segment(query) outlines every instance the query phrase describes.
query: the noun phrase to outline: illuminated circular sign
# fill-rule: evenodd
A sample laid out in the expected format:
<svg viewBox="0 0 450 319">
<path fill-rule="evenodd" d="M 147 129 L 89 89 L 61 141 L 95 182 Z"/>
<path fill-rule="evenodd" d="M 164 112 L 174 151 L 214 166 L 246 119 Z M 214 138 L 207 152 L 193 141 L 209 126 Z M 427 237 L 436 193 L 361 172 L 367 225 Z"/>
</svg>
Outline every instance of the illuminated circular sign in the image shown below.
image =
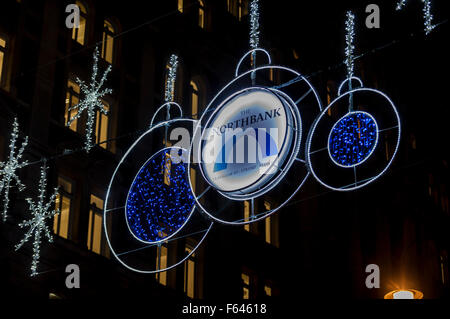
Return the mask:
<svg viewBox="0 0 450 319">
<path fill-rule="evenodd" d="M 241 198 L 263 192 L 268 185 L 282 177 L 284 169 L 292 163 L 291 155 L 294 150 L 298 150 L 302 131 L 291 129 L 300 126 L 300 116 L 294 112 L 295 106 L 288 96 L 278 91 L 257 87 L 252 87 L 235 93 L 218 106 L 206 124 L 202 135 L 201 158 L 200 168 L 208 183 L 216 189 L 229 197 Z"/>
</svg>

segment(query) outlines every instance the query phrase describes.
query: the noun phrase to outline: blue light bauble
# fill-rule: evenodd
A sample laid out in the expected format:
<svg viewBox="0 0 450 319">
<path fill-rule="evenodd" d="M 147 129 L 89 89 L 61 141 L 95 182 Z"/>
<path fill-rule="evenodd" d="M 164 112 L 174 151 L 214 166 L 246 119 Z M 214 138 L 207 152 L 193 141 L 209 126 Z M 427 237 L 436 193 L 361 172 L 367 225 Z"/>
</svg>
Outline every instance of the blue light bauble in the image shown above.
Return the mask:
<svg viewBox="0 0 450 319">
<path fill-rule="evenodd" d="M 184 162 L 176 163 L 172 160 L 171 151 L 176 152 L 183 157 L 186 151 L 182 149 L 174 148 L 166 148 L 153 155 L 142 167 L 136 176 L 128 195 L 126 205 L 126 219 L 130 230 L 137 239 L 150 243 L 157 242 L 172 236 L 182 228 L 189 218 L 194 207 L 195 200 L 190 187 L 187 172 L 187 166 Z"/>
<path fill-rule="evenodd" d="M 372 153 L 377 143 L 378 137 L 378 130 L 377 123 L 371 115 L 365 112 L 351 112 L 339 120 L 333 127 L 330 134 L 328 142 L 328 148 L 330 156 L 334 162 L 338 165 L 346 167 L 352 167 L 360 164 L 366 160 Z"/>
</svg>

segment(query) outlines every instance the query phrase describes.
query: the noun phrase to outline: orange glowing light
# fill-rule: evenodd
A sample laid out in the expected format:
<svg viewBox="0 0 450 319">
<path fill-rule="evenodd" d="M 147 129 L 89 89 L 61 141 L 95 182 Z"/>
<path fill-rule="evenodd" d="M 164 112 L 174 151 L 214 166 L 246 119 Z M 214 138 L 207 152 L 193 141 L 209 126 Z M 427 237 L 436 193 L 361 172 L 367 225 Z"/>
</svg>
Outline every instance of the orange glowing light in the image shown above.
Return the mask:
<svg viewBox="0 0 450 319">
<path fill-rule="evenodd" d="M 395 290 L 388 293 L 384 296 L 384 299 L 423 299 L 423 293 L 417 290 L 411 289 L 397 289 L 399 290 Z"/>
</svg>

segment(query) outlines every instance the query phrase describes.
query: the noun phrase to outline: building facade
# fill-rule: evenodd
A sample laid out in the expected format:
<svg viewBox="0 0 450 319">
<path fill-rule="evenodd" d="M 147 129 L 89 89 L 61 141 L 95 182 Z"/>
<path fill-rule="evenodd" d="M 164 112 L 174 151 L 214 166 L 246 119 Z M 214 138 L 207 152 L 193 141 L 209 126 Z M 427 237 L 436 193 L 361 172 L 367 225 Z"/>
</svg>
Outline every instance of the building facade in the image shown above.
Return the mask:
<svg viewBox="0 0 450 319">
<path fill-rule="evenodd" d="M 27 166 L 18 172 L 27 188 L 24 193 L 12 188 L 8 221 L 0 223 L 0 288 L 10 296 L 48 298 L 94 298 L 100 295 L 150 296 L 185 300 L 201 298 L 220 300 L 282 298 L 313 298 L 332 288 L 342 299 L 382 298 L 387 291 L 402 288 L 418 288 L 429 298 L 448 297 L 449 277 L 448 255 L 450 244 L 445 228 L 449 226 L 448 185 L 448 151 L 436 152 L 439 142 L 429 144 L 428 139 L 438 133 L 440 142 L 447 141 L 448 131 L 441 125 L 434 134 L 429 133 L 434 119 L 426 117 L 430 122 L 422 124 L 421 103 L 433 102 L 434 108 L 444 107 L 442 93 L 416 98 L 406 94 L 411 87 L 405 80 L 411 71 L 406 64 L 396 65 L 397 58 L 413 48 L 434 61 L 420 62 L 416 72 L 425 77 L 429 69 L 448 62 L 444 52 L 433 54 L 447 32 L 446 25 L 427 41 L 420 39 L 379 55 L 369 55 L 356 64 L 366 86 L 387 90 L 398 104 L 405 126 L 399 155 L 387 176 L 365 189 L 351 194 L 329 192 L 310 179 L 300 193 L 280 212 L 260 222 L 245 226 L 234 227 L 215 225 L 208 238 L 188 260 L 175 269 L 154 275 L 134 273 L 121 266 L 110 253 L 103 230 L 103 207 L 108 184 L 115 167 L 131 144 L 146 130 L 155 111 L 163 103 L 169 56 L 175 53 L 180 59 L 173 99 L 183 107 L 184 115 L 197 120 L 211 98 L 234 76 L 235 65 L 248 49 L 248 0 L 183 0 L 155 1 L 151 3 L 93 0 L 74 1 L 80 10 L 80 28 L 66 28 L 67 8 L 71 1 L 43 0 L 4 0 L 0 12 L 0 162 L 8 158 L 10 133 L 14 118 L 18 117 L 21 137 L 29 136 L 30 142 L 24 156 L 31 164 L 49 157 L 49 189 L 59 185 L 60 191 L 56 203 L 61 212 L 54 219 L 51 226 L 55 239 L 51 244 L 43 242 L 39 276 L 30 278 L 29 271 L 32 249 L 31 244 L 16 252 L 13 248 L 24 233 L 16 225 L 27 217 L 28 208 L 24 198 L 37 196 L 38 164 Z M 342 69 L 324 67 L 341 60 L 340 33 L 329 31 L 342 27 L 344 11 L 354 3 L 333 4 L 319 20 L 325 23 L 318 27 L 307 12 L 317 12 L 319 4 L 309 4 L 302 8 L 287 1 L 276 4 L 262 0 L 262 42 L 276 64 L 287 65 L 308 74 L 321 69 L 311 80 L 325 105 L 336 98 L 339 81 L 344 77 Z M 89 155 L 78 150 L 83 145 L 86 120 L 84 116 L 66 127 L 74 113 L 69 109 L 80 101 L 83 94 L 76 78 L 89 81 L 92 68 L 92 55 L 97 45 L 100 54 L 99 71 L 112 67 L 106 86 L 114 91 L 101 100 L 109 115 L 97 112 L 94 132 L 96 145 Z M 154 256 L 155 263 L 162 267 L 180 250 L 189 252 L 196 244 L 183 239 L 174 250 L 162 245 Z M 400 34 L 408 25 L 387 36 L 361 27 L 361 48 L 370 48 Z M 366 268 L 370 263 L 379 265 L 381 272 L 381 289 L 369 289 L 365 286 Z M 67 289 L 65 267 L 70 264 L 80 265 L 81 289 Z M 445 83 L 424 84 L 428 89 L 445 87 Z M 307 29 L 308 25 L 317 30 L 319 41 Z M 283 27 L 279 14 L 286 11 L 286 22 Z M 281 81 L 279 74 L 271 74 L 273 82 Z M 277 202 L 265 202 L 267 210 Z M 291 20 L 298 13 L 301 21 Z M 302 39 L 297 38 L 297 32 L 303 32 Z"/>
</svg>

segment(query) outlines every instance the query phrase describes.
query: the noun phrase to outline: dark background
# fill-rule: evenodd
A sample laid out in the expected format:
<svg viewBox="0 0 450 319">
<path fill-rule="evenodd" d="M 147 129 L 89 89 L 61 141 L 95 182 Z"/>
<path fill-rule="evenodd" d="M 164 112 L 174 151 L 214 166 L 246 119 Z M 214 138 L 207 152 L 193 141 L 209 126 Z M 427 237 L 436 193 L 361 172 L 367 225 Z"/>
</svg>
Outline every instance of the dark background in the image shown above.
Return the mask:
<svg viewBox="0 0 450 319">
<path fill-rule="evenodd" d="M 411 0 L 401 12 L 395 11 L 395 1 L 268 1 L 261 1 L 261 46 L 271 52 L 274 63 L 290 67 L 309 77 L 326 105 L 328 84 L 334 84 L 331 99 L 336 98 L 336 88 L 345 77 L 346 71 L 343 64 L 345 12 L 350 9 L 356 14 L 356 55 L 365 53 L 355 64 L 355 74 L 361 77 L 366 85 L 384 91 L 397 105 L 403 125 L 400 151 L 393 165 L 384 177 L 362 190 L 347 194 L 328 191 L 312 179 L 287 207 L 278 212 L 278 247 L 266 244 L 259 225 L 252 226 L 252 232 L 244 232 L 242 228 L 216 225 L 199 252 L 198 297 L 225 302 L 242 298 L 241 274 L 244 269 L 254 275 L 251 299 L 265 299 L 262 288 L 266 280 L 272 284 L 273 298 L 303 300 L 322 298 L 334 298 L 346 300 L 377 299 L 393 289 L 410 288 L 421 290 L 427 298 L 449 298 L 449 177 L 448 74 L 449 65 L 448 32 L 448 1 L 432 1 L 434 23 L 443 22 L 428 37 L 423 34 L 422 2 Z M 183 66 L 177 86 L 176 101 L 189 105 L 189 78 L 203 77 L 201 108 L 233 77 L 234 67 L 242 54 L 248 50 L 248 29 L 247 16 L 240 23 L 226 11 L 226 1 L 205 1 L 207 23 L 204 31 L 196 26 L 196 3 L 190 5 L 182 15 L 176 12 L 176 1 L 166 1 L 89 1 L 95 25 L 102 27 L 102 17 L 113 16 L 120 22 L 120 29 L 109 87 L 113 87 L 117 110 L 116 136 L 144 129 L 163 98 L 164 67 L 170 53 L 175 52 L 181 57 Z M 89 157 L 79 153 L 56 161 L 52 175 L 55 182 L 58 171 L 70 170 L 79 185 L 84 185 L 77 210 L 78 221 L 72 240 L 57 238 L 50 248 L 43 250 L 41 264 L 45 269 L 55 270 L 35 278 L 27 277 L 32 248 L 16 253 L 12 248 L 22 234 L 13 226 L 28 213 L 23 197 L 33 196 L 33 187 L 28 187 L 26 195 L 13 193 L 9 222 L 0 224 L 0 291 L 11 297 L 47 299 L 50 291 L 68 299 L 82 299 L 108 297 L 162 297 L 184 302 L 182 269 L 172 270 L 167 287 L 160 286 L 151 275 L 132 274 L 114 261 L 91 253 L 85 247 L 88 207 L 88 195 L 93 188 L 104 192 L 120 153 L 127 149 L 138 135 L 133 135 L 116 141 L 117 153 L 112 153 L 97 149 Z M 68 73 L 74 71 L 88 79 L 93 46 L 102 35 L 92 27 L 86 47 L 76 47 L 64 25 L 64 2 L 54 1 L 2 1 L 0 13 L 0 31 L 14 39 L 10 90 L 0 89 L 0 134 L 3 138 L 0 160 L 6 160 L 10 124 L 15 115 L 19 116 L 21 128 L 32 139 L 26 157 L 31 161 L 82 145 L 82 137 L 72 134 L 63 124 L 64 92 Z M 67 290 L 64 285 L 64 266 L 69 263 L 80 264 L 82 275 L 81 290 Z M 381 29 L 365 28 L 365 7 L 371 3 L 379 4 L 381 11 Z M 365 286 L 365 266 L 375 263 L 381 269 L 381 288 L 369 290 Z M 37 167 L 28 168 L 23 171 L 23 181 L 28 185 L 36 185 Z"/>
</svg>

